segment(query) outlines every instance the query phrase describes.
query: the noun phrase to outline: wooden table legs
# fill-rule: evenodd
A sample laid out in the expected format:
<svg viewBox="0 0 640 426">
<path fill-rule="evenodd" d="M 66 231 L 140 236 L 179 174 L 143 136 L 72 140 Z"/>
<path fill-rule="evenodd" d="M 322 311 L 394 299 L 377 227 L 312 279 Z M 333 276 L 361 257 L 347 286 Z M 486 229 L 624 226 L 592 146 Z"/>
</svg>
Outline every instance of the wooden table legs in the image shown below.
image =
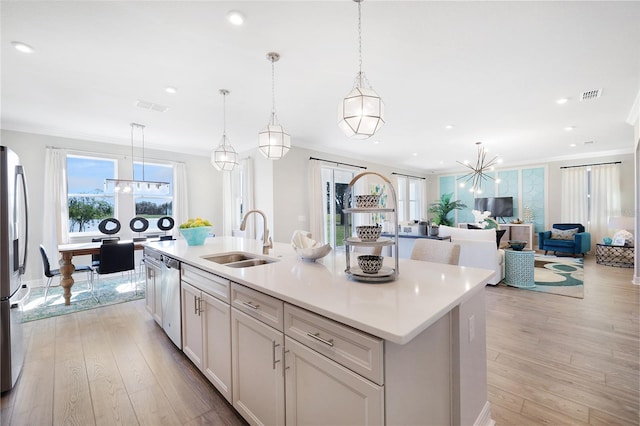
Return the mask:
<svg viewBox="0 0 640 426">
<path fill-rule="evenodd" d="M 71 293 L 71 287 L 73 286 L 74 282 L 72 275 L 75 270 L 75 267 L 72 263 L 72 253 L 62 253 L 62 258 L 59 263 L 60 264 L 61 280 L 60 284 L 64 290 L 64 295 L 65 305 L 70 305 Z"/>
</svg>

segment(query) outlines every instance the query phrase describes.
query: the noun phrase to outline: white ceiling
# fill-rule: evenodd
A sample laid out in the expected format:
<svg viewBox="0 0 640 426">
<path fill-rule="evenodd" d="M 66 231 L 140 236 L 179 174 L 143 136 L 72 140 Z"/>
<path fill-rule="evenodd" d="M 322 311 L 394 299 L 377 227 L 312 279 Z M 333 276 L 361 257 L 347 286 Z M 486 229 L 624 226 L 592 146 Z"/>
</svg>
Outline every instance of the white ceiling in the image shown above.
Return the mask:
<svg viewBox="0 0 640 426">
<path fill-rule="evenodd" d="M 130 122 L 146 124 L 146 146 L 207 155 L 221 140 L 223 121 L 221 87 L 232 91 L 227 100 L 227 134 L 236 151 L 243 152 L 257 145 L 257 133 L 268 123 L 271 107 L 271 65 L 264 55 L 271 50 L 282 54 L 276 65 L 276 106 L 279 120 L 291 134 L 293 145 L 428 173 L 456 169 L 456 160 L 474 159 L 476 140 L 504 158 L 504 165 L 629 152 L 633 152 L 633 128 L 626 122 L 640 88 L 640 2 L 497 2 L 365 1 L 362 5 L 363 70 L 386 104 L 386 124 L 371 140 L 348 140 L 336 126 L 337 104 L 350 91 L 358 68 L 357 41 L 357 4 L 349 0 L 332 1 L 174 2 L 140 1 L 1 1 L 2 128 L 130 145 Z M 232 9 L 241 10 L 247 18 L 243 27 L 233 27 L 224 17 Z M 160 113 L 134 107 L 137 99 L 168 106 L 168 112 Z M 580 92 L 602 88 L 600 99 L 579 102 Z M 36 50 L 29 55 L 13 50 L 11 41 L 26 42 Z M 164 92 L 165 86 L 177 87 L 177 95 Z M 556 99 L 568 97 L 566 105 L 556 105 Z"/>
</svg>

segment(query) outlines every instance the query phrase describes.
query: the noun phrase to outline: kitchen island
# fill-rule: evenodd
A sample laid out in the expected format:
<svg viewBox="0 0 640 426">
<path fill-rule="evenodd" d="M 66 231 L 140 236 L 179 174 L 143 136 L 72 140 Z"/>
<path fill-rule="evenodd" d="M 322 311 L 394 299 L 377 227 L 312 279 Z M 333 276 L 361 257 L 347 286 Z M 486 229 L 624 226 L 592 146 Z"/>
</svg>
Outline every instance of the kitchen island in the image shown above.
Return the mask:
<svg viewBox="0 0 640 426">
<path fill-rule="evenodd" d="M 232 381 L 223 379 L 226 372 L 214 374 L 207 368 L 198 366 L 249 423 L 297 424 L 320 418 L 329 422 L 369 424 L 492 424 L 487 398 L 484 287 L 494 271 L 401 259 L 399 278 L 394 282 L 373 284 L 350 281 L 345 273 L 345 254 L 334 252 L 314 263 L 302 262 L 288 244 L 276 243 L 268 255 L 263 255 L 261 241 L 233 237 L 208 238 L 203 246 L 187 246 L 183 240 L 150 243 L 146 246 L 183 262 L 182 318 L 183 350 L 196 364 L 208 355 L 204 349 L 200 357 L 191 349 L 192 315 L 228 309 L 231 332 L 225 334 L 224 316 L 220 316 L 217 324 L 222 340 L 229 339 Z M 275 262 L 244 268 L 234 268 L 206 259 L 213 254 L 240 252 Z M 274 375 L 258 372 L 261 361 L 256 359 L 247 368 L 247 360 L 260 351 L 261 345 L 250 346 L 248 338 L 255 335 L 267 336 L 269 353 L 268 370 L 273 369 Z M 220 292 L 207 304 L 207 285 L 202 280 L 208 273 Z M 251 395 L 248 376 L 258 377 L 256 385 L 269 384 L 257 395 Z M 193 297 L 193 282 L 203 283 Z M 260 325 L 248 333 L 250 321 Z M 395 259 L 385 257 L 385 263 L 391 265 Z M 218 341 L 211 350 L 220 351 Z"/>
</svg>

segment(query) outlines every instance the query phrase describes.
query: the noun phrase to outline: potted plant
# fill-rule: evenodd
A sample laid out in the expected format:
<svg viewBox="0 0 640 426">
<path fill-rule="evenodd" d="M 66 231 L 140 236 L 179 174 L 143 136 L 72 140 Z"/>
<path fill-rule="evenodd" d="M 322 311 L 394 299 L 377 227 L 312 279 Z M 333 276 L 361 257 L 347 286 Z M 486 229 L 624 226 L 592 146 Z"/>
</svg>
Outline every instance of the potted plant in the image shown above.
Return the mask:
<svg viewBox="0 0 640 426">
<path fill-rule="evenodd" d="M 459 210 L 467 207 L 466 205 L 458 200 L 451 201 L 453 193 L 441 194 L 441 198 L 436 202 L 431 204 L 428 210 L 430 213 L 435 214 L 431 222 L 437 226 L 442 225 L 453 226 L 453 218 L 448 217 L 451 212 L 455 210 Z"/>
</svg>

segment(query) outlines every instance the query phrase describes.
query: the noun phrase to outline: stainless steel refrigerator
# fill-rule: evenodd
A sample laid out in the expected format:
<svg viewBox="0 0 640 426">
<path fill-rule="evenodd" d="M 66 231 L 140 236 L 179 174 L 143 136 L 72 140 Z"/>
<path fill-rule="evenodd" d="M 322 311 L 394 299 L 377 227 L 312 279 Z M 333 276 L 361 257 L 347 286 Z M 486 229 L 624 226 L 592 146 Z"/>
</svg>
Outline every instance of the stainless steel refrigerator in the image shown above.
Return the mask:
<svg viewBox="0 0 640 426">
<path fill-rule="evenodd" d="M 29 288 L 21 282 L 27 260 L 28 222 L 27 187 L 24 171 L 17 154 L 6 147 L 0 145 L 0 309 L 0 364 L 1 392 L 12 389 L 22 369 L 24 358 L 24 346 L 22 328 L 22 319 L 23 305 L 29 294 Z"/>
</svg>

